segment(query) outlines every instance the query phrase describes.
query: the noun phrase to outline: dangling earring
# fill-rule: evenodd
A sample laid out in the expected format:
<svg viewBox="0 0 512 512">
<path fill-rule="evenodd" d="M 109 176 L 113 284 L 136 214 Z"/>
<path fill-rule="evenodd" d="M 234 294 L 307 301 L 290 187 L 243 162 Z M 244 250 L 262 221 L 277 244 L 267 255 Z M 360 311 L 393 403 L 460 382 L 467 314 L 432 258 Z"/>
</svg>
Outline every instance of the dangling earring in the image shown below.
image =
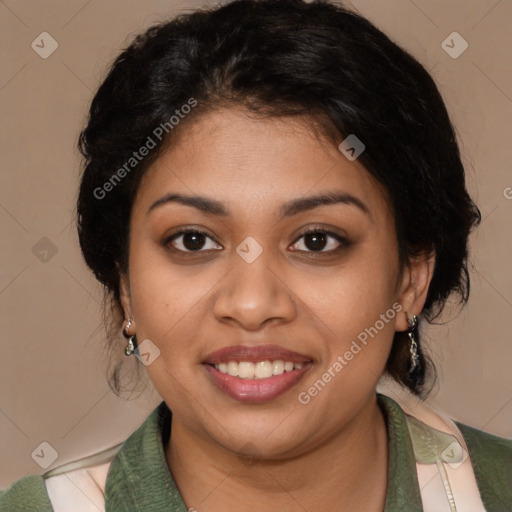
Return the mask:
<svg viewBox="0 0 512 512">
<path fill-rule="evenodd" d="M 127 332 L 127 331 L 132 324 L 131 318 L 130 320 L 129 318 L 126 328 L 123 329 L 123 335 L 128 338 L 129 338 L 128 342 L 125 348 L 125 355 L 128 356 L 134 353 L 135 349 L 137 346 L 137 342 L 135 334 L 130 337 Z"/>
<path fill-rule="evenodd" d="M 134 353 L 136 346 L 137 348 L 137 343 L 136 336 L 134 335 L 129 338 L 129 339 L 127 344 L 125 348 L 125 355 L 129 356 Z"/>
<path fill-rule="evenodd" d="M 409 326 L 407 333 L 410 341 L 410 350 L 411 362 L 409 371 L 409 375 L 413 373 L 417 368 L 419 364 L 418 346 L 416 340 L 415 336 L 415 332 L 417 328 L 418 323 L 418 319 L 417 315 L 413 315 L 411 319 L 407 319 Z"/>
</svg>

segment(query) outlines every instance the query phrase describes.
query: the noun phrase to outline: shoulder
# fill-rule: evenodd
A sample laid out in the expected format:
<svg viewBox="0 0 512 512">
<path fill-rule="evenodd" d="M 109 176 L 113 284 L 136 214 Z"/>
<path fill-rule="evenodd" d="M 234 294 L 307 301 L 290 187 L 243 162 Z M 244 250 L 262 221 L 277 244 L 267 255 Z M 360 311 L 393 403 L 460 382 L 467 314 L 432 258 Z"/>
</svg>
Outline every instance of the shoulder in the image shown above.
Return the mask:
<svg viewBox="0 0 512 512">
<path fill-rule="evenodd" d="M 455 436 L 461 447 L 466 448 L 469 460 L 471 464 L 453 468 L 449 463 L 445 469 L 456 482 L 463 482 L 462 491 L 467 494 L 467 484 L 474 480 L 475 490 L 479 493 L 484 506 L 489 512 L 509 510 L 512 503 L 512 440 L 491 434 L 457 421 L 419 398 L 406 393 L 399 394 L 395 393 L 393 397 L 381 397 L 390 409 L 390 404 L 404 413 L 407 419 L 411 441 L 427 442 L 431 438 L 435 440 L 437 433 L 447 433 Z M 431 435 L 424 436 L 424 430 L 414 433 L 415 424 L 410 421 L 410 417 L 415 418 L 431 429 Z M 466 468 L 466 474 L 461 478 L 462 468 Z M 425 464 L 419 464 L 417 469 L 423 468 Z M 471 467 L 471 476 L 467 471 L 467 467 Z"/>
<path fill-rule="evenodd" d="M 512 472 L 512 439 L 504 438 L 462 423 L 455 421 L 458 427 L 473 450 L 483 457 L 482 461 L 485 462 L 491 457 L 493 464 L 499 463 Z"/>
<path fill-rule="evenodd" d="M 0 491 L 0 512 L 24 512 L 28 511 L 47 512 L 53 512 L 53 508 L 47 492 L 44 478 L 40 475 L 28 475 L 14 482 L 8 487 Z"/>
<path fill-rule="evenodd" d="M 480 491 L 484 500 L 493 500 L 498 505 L 510 505 L 512 501 L 512 439 L 503 438 L 461 423 L 456 422 L 457 426 L 465 439 Z"/>
<path fill-rule="evenodd" d="M 67 510 L 94 511 L 103 510 L 105 483 L 112 459 L 119 450 L 122 443 L 101 452 L 62 465 L 41 475 L 28 475 L 14 482 L 4 490 L 0 490 L 0 512 L 54 512 Z"/>
</svg>

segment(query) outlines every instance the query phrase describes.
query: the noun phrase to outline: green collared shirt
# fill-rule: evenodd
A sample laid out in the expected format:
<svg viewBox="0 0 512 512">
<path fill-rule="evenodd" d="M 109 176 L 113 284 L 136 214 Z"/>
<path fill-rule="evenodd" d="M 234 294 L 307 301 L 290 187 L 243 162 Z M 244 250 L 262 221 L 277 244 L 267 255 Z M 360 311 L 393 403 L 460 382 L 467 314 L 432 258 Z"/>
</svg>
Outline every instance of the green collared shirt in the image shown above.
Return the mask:
<svg viewBox="0 0 512 512">
<path fill-rule="evenodd" d="M 144 422 L 124 443 L 112 461 L 106 481 L 105 496 L 105 512 L 187 512 L 188 508 L 183 501 L 167 465 L 164 448 L 170 436 L 171 413 L 163 400 L 150 414 Z M 388 482 L 385 512 L 418 512 L 423 510 L 412 443 L 407 424 L 405 413 L 395 401 L 378 393 L 378 402 L 384 413 L 388 430 L 389 450 Z M 456 422 L 466 441 L 483 503 L 488 512 L 503 512 L 512 511 L 512 441 L 473 428 Z M 54 512 L 44 482 L 46 474 L 22 477 L 0 493 L 0 512 Z"/>
</svg>

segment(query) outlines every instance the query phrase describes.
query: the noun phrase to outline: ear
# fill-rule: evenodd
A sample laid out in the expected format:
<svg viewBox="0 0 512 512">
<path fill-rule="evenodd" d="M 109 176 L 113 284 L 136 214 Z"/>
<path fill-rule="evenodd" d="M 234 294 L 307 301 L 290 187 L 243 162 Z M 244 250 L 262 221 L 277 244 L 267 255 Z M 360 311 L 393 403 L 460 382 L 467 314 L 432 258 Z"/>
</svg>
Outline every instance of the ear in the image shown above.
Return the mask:
<svg viewBox="0 0 512 512">
<path fill-rule="evenodd" d="M 124 313 L 126 319 L 131 318 L 133 323 L 133 313 L 131 301 L 131 294 L 129 282 L 129 278 L 128 274 L 121 271 L 120 272 L 119 265 L 118 268 L 120 279 L 119 291 L 120 293 L 120 300 Z"/>
<path fill-rule="evenodd" d="M 435 265 L 435 251 L 429 253 L 423 253 L 415 257 L 410 259 L 403 271 L 399 295 L 399 301 L 403 308 L 397 317 L 395 326 L 397 331 L 406 331 L 409 327 L 407 318 L 411 318 L 414 314 L 419 315 L 422 310 L 426 300 Z"/>
</svg>

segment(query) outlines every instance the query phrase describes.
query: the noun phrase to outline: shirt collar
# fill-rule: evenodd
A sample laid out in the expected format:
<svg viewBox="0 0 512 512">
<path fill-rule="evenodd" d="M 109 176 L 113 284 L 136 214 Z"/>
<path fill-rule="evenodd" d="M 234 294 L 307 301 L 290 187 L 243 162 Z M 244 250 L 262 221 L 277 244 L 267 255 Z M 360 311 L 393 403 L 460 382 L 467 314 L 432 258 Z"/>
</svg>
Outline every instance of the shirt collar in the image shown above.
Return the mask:
<svg viewBox="0 0 512 512">
<path fill-rule="evenodd" d="M 384 512 L 397 512 L 401 511 L 414 512 L 423 512 L 421 497 L 416 469 L 416 462 L 413 447 L 408 428 L 405 413 L 393 399 L 381 394 L 377 394 L 377 399 L 385 418 L 388 432 L 388 450 L 389 454 L 388 473 L 388 482 L 386 502 Z"/>
<path fill-rule="evenodd" d="M 160 512 L 164 510 L 175 512 L 188 512 L 167 464 L 164 448 L 170 436 L 171 412 L 163 400 L 149 415 L 142 425 L 126 440 L 112 461 L 106 481 L 105 494 L 106 510 L 116 510 L 116 512 Z M 422 512 L 422 508 L 413 449 L 407 426 L 405 414 L 398 404 L 387 396 L 377 394 L 378 403 L 384 414 L 388 430 L 389 450 L 388 483 L 385 512 Z"/>
</svg>

